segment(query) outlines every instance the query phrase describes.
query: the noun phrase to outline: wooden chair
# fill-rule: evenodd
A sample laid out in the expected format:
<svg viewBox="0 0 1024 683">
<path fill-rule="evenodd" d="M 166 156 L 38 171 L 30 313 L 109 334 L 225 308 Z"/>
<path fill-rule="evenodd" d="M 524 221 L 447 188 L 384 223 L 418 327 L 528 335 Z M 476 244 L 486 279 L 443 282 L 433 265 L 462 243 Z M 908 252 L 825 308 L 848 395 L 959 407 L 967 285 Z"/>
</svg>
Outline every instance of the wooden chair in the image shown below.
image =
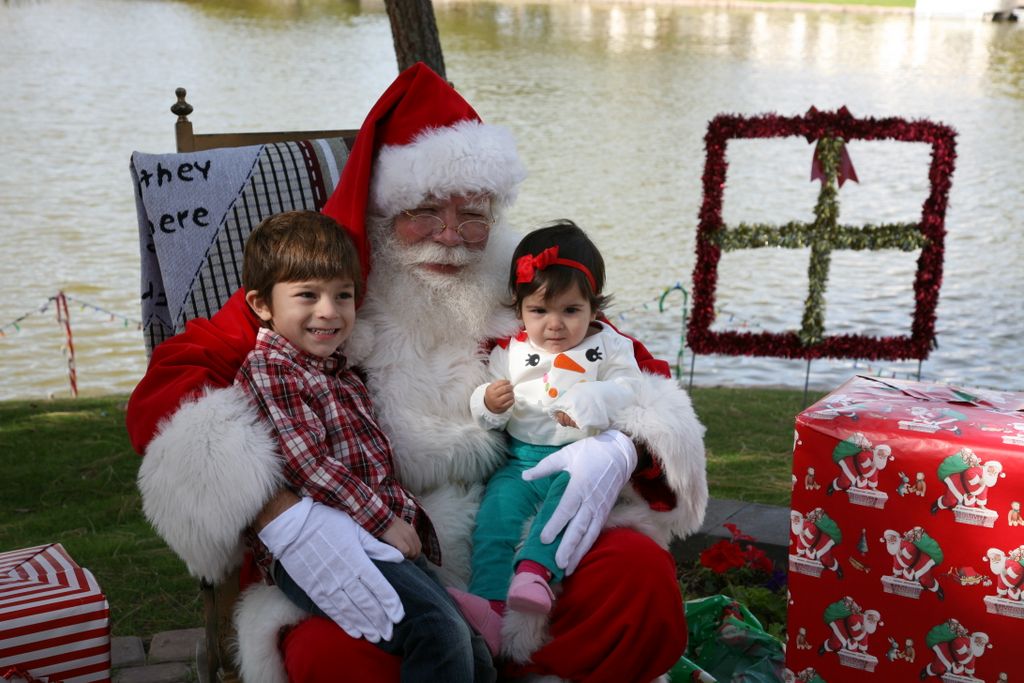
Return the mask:
<svg viewBox="0 0 1024 683">
<path fill-rule="evenodd" d="M 233 612 L 239 593 L 239 572 L 237 568 L 226 580 L 216 585 L 203 581 L 200 587 L 203 598 L 205 625 L 205 657 L 200 657 L 197 664 L 202 670 L 199 675 L 206 681 L 236 682 L 241 681 L 228 650 L 235 635 Z M 178 153 L 187 153 L 257 145 L 272 145 L 278 143 L 300 143 L 342 138 L 345 149 L 351 149 L 357 130 L 347 129 L 327 130 L 262 132 L 211 133 L 196 134 L 188 117 L 194 109 L 186 100 L 186 89 L 176 88 L 176 101 L 169 110 L 178 117 L 175 126 L 176 149 Z M 211 314 L 224 303 L 207 302 L 207 310 L 193 309 L 189 312 L 173 316 L 173 328 L 183 325 L 185 318 Z M 150 351 L 174 330 L 165 328 L 155 335 L 147 330 L 147 344 Z M 247 235 L 255 225 L 248 225 L 242 234 Z M 140 237 L 145 241 L 145 233 L 140 227 Z M 137 202 L 145 201 L 137 193 Z M 332 186 L 326 188 L 327 195 L 332 190 Z"/>
<path fill-rule="evenodd" d="M 177 101 L 169 109 L 178 117 L 175 126 L 176 146 L 178 152 L 191 152 L 226 147 L 236 147 L 261 144 L 329 138 L 345 138 L 350 149 L 358 130 L 348 129 L 268 132 L 211 133 L 195 134 L 192 123 L 187 117 L 193 112 L 193 107 L 185 100 L 187 93 L 185 88 L 180 87 L 175 90 Z"/>
</svg>

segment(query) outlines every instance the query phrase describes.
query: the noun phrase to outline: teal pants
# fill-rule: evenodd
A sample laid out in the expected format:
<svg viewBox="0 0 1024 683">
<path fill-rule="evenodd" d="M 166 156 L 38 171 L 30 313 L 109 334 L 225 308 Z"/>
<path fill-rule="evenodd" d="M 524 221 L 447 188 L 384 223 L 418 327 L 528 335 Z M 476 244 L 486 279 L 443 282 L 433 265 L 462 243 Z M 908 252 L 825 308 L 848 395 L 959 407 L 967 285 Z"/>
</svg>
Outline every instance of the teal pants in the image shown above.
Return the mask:
<svg viewBox="0 0 1024 683">
<path fill-rule="evenodd" d="M 535 481 L 524 481 L 521 473 L 561 447 L 528 444 L 509 437 L 509 461 L 495 473 L 488 482 L 477 518 L 473 535 L 472 576 L 468 592 L 492 600 L 505 600 L 515 565 L 522 560 L 533 560 L 552 572 L 552 583 L 563 580 L 565 572 L 555 564 L 555 553 L 562 538 L 561 532 L 551 544 L 543 544 L 540 539 L 541 532 L 560 501 L 570 477 L 565 472 Z M 530 517 L 534 517 L 524 542 L 523 526 Z"/>
</svg>

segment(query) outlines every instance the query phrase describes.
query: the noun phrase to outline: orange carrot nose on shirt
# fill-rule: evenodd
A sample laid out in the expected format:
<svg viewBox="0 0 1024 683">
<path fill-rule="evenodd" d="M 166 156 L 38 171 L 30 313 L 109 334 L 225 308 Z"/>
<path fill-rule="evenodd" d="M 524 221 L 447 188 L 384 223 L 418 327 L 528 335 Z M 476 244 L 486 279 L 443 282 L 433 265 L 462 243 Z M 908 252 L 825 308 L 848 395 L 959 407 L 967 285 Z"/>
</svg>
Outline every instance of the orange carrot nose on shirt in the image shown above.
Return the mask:
<svg viewBox="0 0 1024 683">
<path fill-rule="evenodd" d="M 581 373 L 586 373 L 585 369 L 564 353 L 560 353 L 555 358 L 553 362 L 553 367 L 560 369 Z"/>
</svg>

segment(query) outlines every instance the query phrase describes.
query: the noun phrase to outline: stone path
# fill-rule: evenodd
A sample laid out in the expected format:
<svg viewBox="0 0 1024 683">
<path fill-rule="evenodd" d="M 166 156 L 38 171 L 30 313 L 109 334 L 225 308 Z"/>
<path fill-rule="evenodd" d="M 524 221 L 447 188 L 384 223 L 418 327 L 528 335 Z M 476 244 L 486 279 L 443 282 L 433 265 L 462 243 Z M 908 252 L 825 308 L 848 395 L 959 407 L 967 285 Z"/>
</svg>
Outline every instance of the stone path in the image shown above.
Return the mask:
<svg viewBox="0 0 1024 683">
<path fill-rule="evenodd" d="M 698 533 L 672 546 L 673 553 L 679 560 L 693 560 L 705 548 L 722 539 L 731 538 L 731 533 L 723 526 L 726 522 L 734 524 L 744 533 L 755 538 L 755 545 L 763 549 L 778 566 L 787 568 L 790 527 L 789 509 L 785 507 L 723 499 L 709 499 L 704 524 Z"/>
<path fill-rule="evenodd" d="M 158 633 L 149 641 L 147 650 L 142 638 L 136 636 L 112 637 L 112 679 L 114 683 L 191 683 L 200 680 L 196 667 L 198 654 L 205 649 L 204 628 L 193 628 Z"/>
<path fill-rule="evenodd" d="M 114 683 L 203 683 L 197 669 L 196 662 L 206 658 L 200 654 L 205 648 L 204 631 L 201 627 L 158 633 L 146 645 L 141 637 L 116 637 L 112 639 L 112 678 Z M 708 505 L 705 522 L 700 532 L 685 541 L 675 544 L 672 549 L 677 558 L 691 561 L 704 548 L 721 539 L 730 537 L 730 532 L 721 525 L 728 522 L 735 524 L 745 533 L 755 537 L 757 545 L 763 549 L 781 566 L 785 567 L 789 538 L 789 508 L 721 499 L 711 499 Z"/>
</svg>

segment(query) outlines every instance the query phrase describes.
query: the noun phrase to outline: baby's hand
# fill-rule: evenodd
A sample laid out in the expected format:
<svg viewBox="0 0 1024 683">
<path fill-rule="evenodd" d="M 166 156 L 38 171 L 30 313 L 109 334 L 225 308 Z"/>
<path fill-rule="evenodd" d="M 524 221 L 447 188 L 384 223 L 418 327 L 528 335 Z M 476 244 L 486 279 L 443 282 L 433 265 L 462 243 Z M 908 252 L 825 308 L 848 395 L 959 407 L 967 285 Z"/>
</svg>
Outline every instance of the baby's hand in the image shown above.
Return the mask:
<svg viewBox="0 0 1024 683">
<path fill-rule="evenodd" d="M 503 413 L 510 409 L 514 403 L 514 386 L 507 380 L 497 380 L 488 385 L 485 390 L 484 401 L 486 408 L 493 413 Z"/>
<path fill-rule="evenodd" d="M 578 428 L 578 427 L 574 420 L 563 411 L 555 411 L 552 416 L 558 423 L 560 425 L 564 427 Z"/>
<path fill-rule="evenodd" d="M 394 521 L 382 535 L 380 540 L 391 545 L 400 551 L 407 559 L 414 559 L 420 555 L 421 551 L 421 542 L 418 535 L 413 527 L 402 519 L 397 516 Z"/>
</svg>

